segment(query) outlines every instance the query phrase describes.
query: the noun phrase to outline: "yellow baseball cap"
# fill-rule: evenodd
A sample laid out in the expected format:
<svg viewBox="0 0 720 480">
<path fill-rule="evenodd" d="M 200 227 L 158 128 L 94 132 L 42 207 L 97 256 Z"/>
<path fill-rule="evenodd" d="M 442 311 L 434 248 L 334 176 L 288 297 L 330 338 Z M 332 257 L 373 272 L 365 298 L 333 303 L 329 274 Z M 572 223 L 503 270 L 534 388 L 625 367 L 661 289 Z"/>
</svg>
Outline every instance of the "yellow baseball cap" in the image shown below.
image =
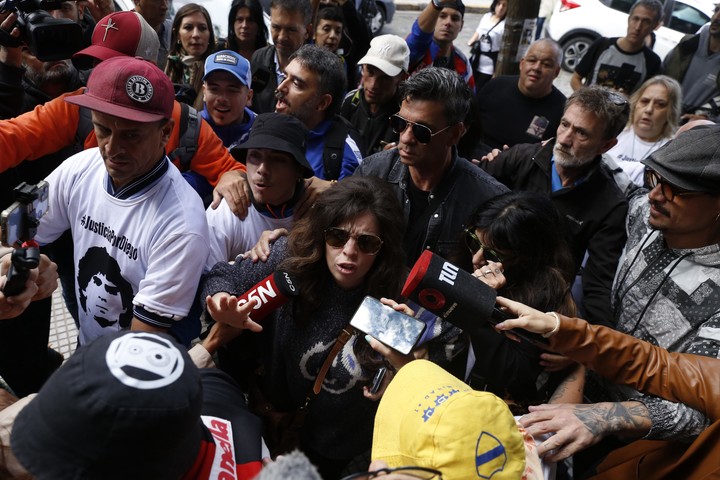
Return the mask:
<svg viewBox="0 0 720 480">
<path fill-rule="evenodd" d="M 440 470 L 445 480 L 470 479 L 517 480 L 525 474 L 526 454 L 522 435 L 511 412 L 503 400 L 488 392 L 476 391 L 432 362 L 424 360 L 415 360 L 400 369 L 381 399 L 375 419 L 372 454 L 372 460 L 385 460 L 390 467 L 417 466 Z"/>
</svg>

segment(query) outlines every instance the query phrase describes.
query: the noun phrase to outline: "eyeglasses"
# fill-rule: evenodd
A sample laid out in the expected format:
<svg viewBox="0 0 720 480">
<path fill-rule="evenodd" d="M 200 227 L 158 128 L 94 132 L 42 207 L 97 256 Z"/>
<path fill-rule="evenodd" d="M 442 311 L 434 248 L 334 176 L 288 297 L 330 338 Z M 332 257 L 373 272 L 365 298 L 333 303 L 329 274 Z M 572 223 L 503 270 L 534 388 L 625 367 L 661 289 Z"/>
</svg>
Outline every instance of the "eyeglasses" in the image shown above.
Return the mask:
<svg viewBox="0 0 720 480">
<path fill-rule="evenodd" d="M 423 467 L 411 467 L 407 467 L 387 468 L 383 468 L 369 472 L 361 472 L 344 477 L 340 480 L 371 479 L 377 478 L 381 474 L 399 473 L 408 476 L 426 480 L 442 480 L 442 474 L 440 471 Z"/>
<path fill-rule="evenodd" d="M 503 257 L 498 254 L 495 250 L 491 249 L 483 244 L 473 230 L 469 229 L 464 229 L 464 236 L 466 244 L 472 256 L 481 249 L 483 249 L 483 255 L 486 260 L 496 262 L 503 262 Z"/>
<path fill-rule="evenodd" d="M 438 131 L 433 133 L 431 129 L 427 126 L 410 121 L 402 117 L 398 114 L 395 114 L 389 117 L 391 127 L 394 133 L 399 135 L 406 130 L 408 125 L 412 125 L 412 133 L 419 143 L 424 144 L 428 144 L 432 139 L 432 137 L 450 128 L 453 125 L 449 125 Z"/>
<path fill-rule="evenodd" d="M 691 191 L 677 186 L 670 183 L 661 176 L 655 171 L 649 168 L 645 168 L 645 184 L 652 190 L 658 185 L 660 185 L 662 194 L 666 201 L 671 202 L 677 197 L 698 195 L 702 195 L 704 192 Z"/>
<path fill-rule="evenodd" d="M 343 248 L 350 238 L 354 239 L 359 250 L 366 254 L 373 255 L 377 254 L 380 250 L 383 242 L 378 236 L 370 234 L 361 234 L 359 235 L 353 234 L 349 231 L 341 228 L 332 227 L 325 230 L 324 234 L 327 245 L 336 248 Z"/>
</svg>

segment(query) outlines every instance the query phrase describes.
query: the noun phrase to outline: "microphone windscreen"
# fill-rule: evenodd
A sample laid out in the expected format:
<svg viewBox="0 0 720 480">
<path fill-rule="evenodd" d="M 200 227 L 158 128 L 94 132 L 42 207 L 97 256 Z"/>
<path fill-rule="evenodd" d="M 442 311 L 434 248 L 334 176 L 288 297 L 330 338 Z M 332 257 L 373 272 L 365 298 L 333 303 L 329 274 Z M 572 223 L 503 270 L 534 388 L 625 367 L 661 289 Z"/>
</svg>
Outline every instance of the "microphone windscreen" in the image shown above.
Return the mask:
<svg viewBox="0 0 720 480">
<path fill-rule="evenodd" d="M 426 249 L 421 255 L 413 267 L 402 290 L 402 295 L 443 319 L 462 329 L 472 337 L 478 329 L 486 328 L 485 321 L 495 324 L 515 316 L 496 308 L 496 291 L 469 273 Z M 540 345 L 547 344 L 548 340 L 537 334 L 521 329 L 514 329 L 512 333 L 525 340 Z"/>
<path fill-rule="evenodd" d="M 239 303 L 244 303 L 248 301 L 254 301 L 256 305 L 253 309 L 250 315 L 251 319 L 256 322 L 262 319 L 275 310 L 286 303 L 293 297 L 297 296 L 299 292 L 291 276 L 286 272 L 282 270 L 277 270 L 270 275 L 256 284 L 242 295 L 238 297 Z"/>
<path fill-rule="evenodd" d="M 470 274 L 428 250 L 425 250 L 416 262 L 407 279 L 402 291 L 402 295 L 417 303 L 441 318 L 465 330 L 480 320 L 489 320 L 493 313 L 496 297 L 495 290 L 481 282 Z"/>
</svg>

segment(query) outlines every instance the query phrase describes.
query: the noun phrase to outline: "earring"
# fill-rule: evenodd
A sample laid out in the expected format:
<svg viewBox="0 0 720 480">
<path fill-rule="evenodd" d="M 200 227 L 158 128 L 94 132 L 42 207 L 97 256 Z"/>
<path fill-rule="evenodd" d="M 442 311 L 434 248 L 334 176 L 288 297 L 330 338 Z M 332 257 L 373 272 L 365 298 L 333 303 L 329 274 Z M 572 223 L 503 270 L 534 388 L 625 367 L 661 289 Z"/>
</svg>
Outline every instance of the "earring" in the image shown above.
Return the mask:
<svg viewBox="0 0 720 480">
<path fill-rule="evenodd" d="M 720 212 L 719 212 L 716 217 L 715 219 L 715 223 L 716 221 L 717 223 L 720 218 Z"/>
</svg>

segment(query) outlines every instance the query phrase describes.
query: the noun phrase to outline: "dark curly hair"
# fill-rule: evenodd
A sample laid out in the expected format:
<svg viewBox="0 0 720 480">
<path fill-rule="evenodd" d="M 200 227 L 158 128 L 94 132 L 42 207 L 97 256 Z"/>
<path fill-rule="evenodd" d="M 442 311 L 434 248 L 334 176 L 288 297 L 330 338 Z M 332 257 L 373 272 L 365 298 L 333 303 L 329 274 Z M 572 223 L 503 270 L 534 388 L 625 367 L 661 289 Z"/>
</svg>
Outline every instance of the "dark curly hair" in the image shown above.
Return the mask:
<svg viewBox="0 0 720 480">
<path fill-rule="evenodd" d="M 296 280 L 300 291 L 304 293 L 297 302 L 296 318 L 304 322 L 323 300 L 324 286 L 331 276 L 325 257 L 325 230 L 353 219 L 366 212 L 370 212 L 376 219 L 383 244 L 375 259 L 372 267 L 364 279 L 363 288 L 366 294 L 377 298 L 398 296 L 404 272 L 404 252 L 402 246 L 404 230 L 403 212 L 392 187 L 386 182 L 377 178 L 352 176 L 341 180 L 322 194 L 308 214 L 294 225 L 288 239 L 288 256 L 279 267 L 289 272 Z"/>
</svg>

